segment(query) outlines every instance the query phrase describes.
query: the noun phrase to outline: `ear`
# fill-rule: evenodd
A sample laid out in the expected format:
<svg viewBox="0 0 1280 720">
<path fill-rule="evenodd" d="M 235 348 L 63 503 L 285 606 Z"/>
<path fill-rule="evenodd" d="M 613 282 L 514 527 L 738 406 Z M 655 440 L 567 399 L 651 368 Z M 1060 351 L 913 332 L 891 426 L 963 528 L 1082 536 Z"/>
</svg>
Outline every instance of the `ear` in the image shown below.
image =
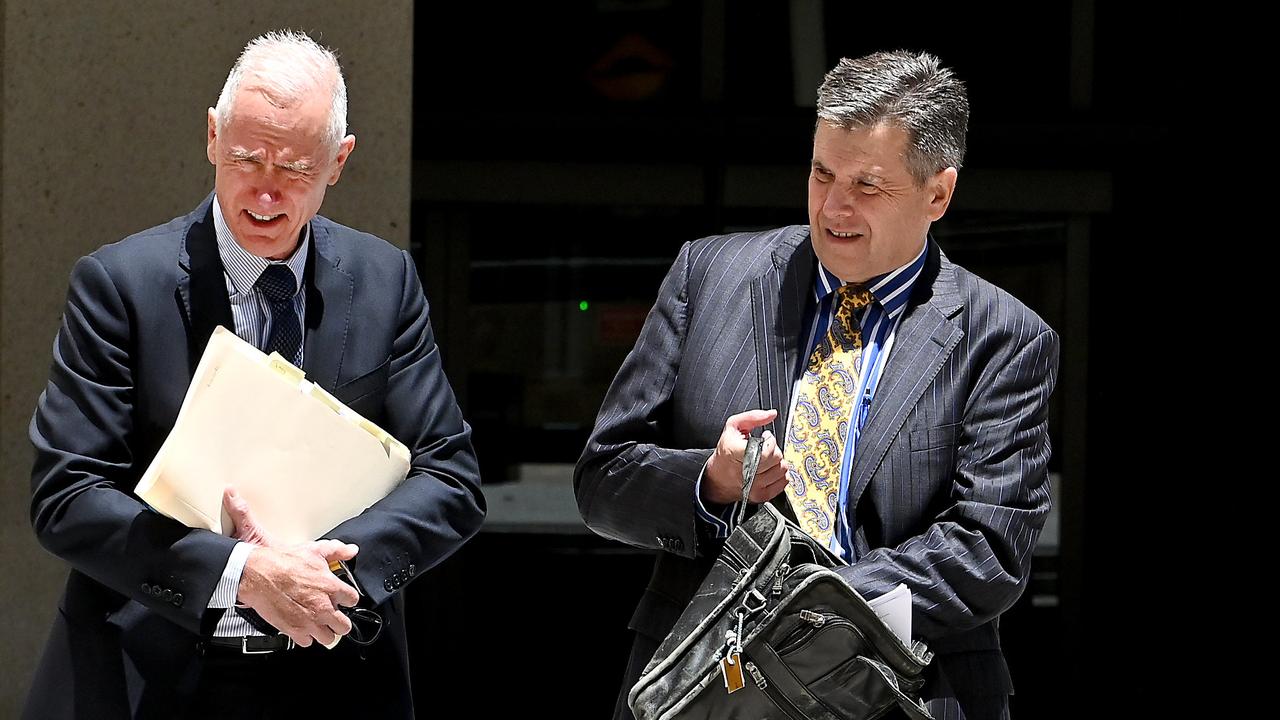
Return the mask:
<svg viewBox="0 0 1280 720">
<path fill-rule="evenodd" d="M 216 165 L 217 116 L 215 108 L 208 108 L 207 154 L 207 158 L 211 164 Z"/>
<path fill-rule="evenodd" d="M 338 152 L 335 158 L 335 166 L 328 182 L 328 185 L 332 186 L 336 184 L 345 165 L 346 161 L 354 149 L 356 141 L 355 135 L 348 135 L 340 142 Z"/>
<path fill-rule="evenodd" d="M 943 217 L 953 196 L 957 181 L 958 173 L 955 167 L 949 167 L 940 171 L 926 183 L 929 193 L 927 200 L 928 204 L 928 216 L 931 223 Z"/>
</svg>

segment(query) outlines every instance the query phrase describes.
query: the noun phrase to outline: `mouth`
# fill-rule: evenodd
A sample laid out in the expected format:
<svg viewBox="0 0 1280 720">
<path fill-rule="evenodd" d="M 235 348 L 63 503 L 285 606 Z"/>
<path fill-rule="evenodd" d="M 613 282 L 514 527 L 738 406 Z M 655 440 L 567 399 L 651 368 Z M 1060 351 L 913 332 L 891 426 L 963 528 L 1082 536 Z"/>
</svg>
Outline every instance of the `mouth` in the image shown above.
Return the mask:
<svg viewBox="0 0 1280 720">
<path fill-rule="evenodd" d="M 248 215 L 255 226 L 266 227 L 273 225 L 285 218 L 285 214 L 281 213 L 270 215 L 263 215 L 255 213 L 251 211 L 245 210 L 246 215 Z"/>
<path fill-rule="evenodd" d="M 842 232 L 828 229 L 827 233 L 831 236 L 838 239 L 852 239 L 862 237 L 861 233 L 849 231 L 850 232 Z"/>
</svg>

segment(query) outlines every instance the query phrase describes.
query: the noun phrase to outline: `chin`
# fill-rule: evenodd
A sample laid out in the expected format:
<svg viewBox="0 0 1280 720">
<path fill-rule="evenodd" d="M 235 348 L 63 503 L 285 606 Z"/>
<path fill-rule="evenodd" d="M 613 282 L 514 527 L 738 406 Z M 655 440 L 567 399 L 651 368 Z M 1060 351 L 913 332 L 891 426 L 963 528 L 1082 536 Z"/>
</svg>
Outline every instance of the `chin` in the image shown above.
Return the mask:
<svg viewBox="0 0 1280 720">
<path fill-rule="evenodd" d="M 836 248 L 826 247 L 826 252 L 819 254 L 819 259 L 827 269 L 846 281 L 858 281 L 861 271 L 867 267 L 869 259 L 865 252 L 848 252 L 852 248 Z"/>
<path fill-rule="evenodd" d="M 247 252 L 257 256 L 269 259 L 280 254 L 279 248 L 283 246 L 280 240 L 258 237 L 251 235 L 246 235 L 244 240 L 241 244 Z"/>
</svg>

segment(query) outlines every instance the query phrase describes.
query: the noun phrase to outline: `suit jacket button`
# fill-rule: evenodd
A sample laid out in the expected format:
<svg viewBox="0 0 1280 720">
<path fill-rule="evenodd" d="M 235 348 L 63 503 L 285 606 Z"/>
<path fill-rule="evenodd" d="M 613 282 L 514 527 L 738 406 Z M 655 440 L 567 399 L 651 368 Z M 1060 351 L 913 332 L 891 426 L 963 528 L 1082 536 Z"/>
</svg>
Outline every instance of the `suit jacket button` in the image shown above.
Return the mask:
<svg viewBox="0 0 1280 720">
<path fill-rule="evenodd" d="M 161 599 L 165 601 L 171 601 L 173 597 L 173 591 L 165 587 L 160 594 Z"/>
<path fill-rule="evenodd" d="M 390 591 L 394 590 L 391 577 L 384 579 L 384 589 Z"/>
<path fill-rule="evenodd" d="M 681 538 L 677 537 L 671 539 L 671 544 L 674 550 L 678 551 L 683 549 L 683 542 Z"/>
<path fill-rule="evenodd" d="M 141 591 L 145 594 L 151 595 L 151 586 L 147 583 L 142 583 L 140 587 Z"/>
<path fill-rule="evenodd" d="M 415 565 L 411 563 L 408 568 L 408 572 L 410 575 L 414 574 L 416 570 L 416 566 Z"/>
<path fill-rule="evenodd" d="M 184 599 L 184 595 L 180 592 L 176 592 L 178 593 L 174 593 L 171 601 L 174 606 L 179 607 L 183 606 Z"/>
</svg>

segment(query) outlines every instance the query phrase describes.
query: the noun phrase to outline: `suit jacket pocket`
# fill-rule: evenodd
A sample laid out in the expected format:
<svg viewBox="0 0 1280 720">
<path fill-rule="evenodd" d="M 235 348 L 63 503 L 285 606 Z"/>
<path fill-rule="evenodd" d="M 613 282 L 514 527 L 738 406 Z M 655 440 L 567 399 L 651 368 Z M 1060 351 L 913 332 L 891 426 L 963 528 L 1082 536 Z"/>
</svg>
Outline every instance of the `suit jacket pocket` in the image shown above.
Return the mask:
<svg viewBox="0 0 1280 720">
<path fill-rule="evenodd" d="M 929 450 L 942 447 L 952 447 L 956 444 L 956 440 L 959 433 L 960 423 L 953 423 L 946 425 L 916 429 L 912 430 L 909 435 L 910 449 L 913 452 Z"/>
<path fill-rule="evenodd" d="M 362 400 L 386 388 L 389 377 L 389 366 L 390 356 L 379 365 L 379 366 L 335 388 L 332 393 L 338 400 L 351 407 Z"/>
<path fill-rule="evenodd" d="M 909 435 L 910 450 L 908 454 L 911 479 L 909 494 L 911 505 L 923 513 L 932 513 L 927 508 L 942 509 L 935 506 L 950 495 L 945 492 L 940 492 L 941 488 L 949 487 L 955 468 L 956 444 L 961 426 L 957 423 L 912 430 Z"/>
<path fill-rule="evenodd" d="M 198 637 L 164 618 L 135 601 L 130 601 L 107 617 L 107 623 L 118 629 L 121 650 L 130 658 L 137 673 L 148 686 L 165 688 L 183 693 L 191 691 L 189 670 L 196 656 L 194 650 Z"/>
</svg>

